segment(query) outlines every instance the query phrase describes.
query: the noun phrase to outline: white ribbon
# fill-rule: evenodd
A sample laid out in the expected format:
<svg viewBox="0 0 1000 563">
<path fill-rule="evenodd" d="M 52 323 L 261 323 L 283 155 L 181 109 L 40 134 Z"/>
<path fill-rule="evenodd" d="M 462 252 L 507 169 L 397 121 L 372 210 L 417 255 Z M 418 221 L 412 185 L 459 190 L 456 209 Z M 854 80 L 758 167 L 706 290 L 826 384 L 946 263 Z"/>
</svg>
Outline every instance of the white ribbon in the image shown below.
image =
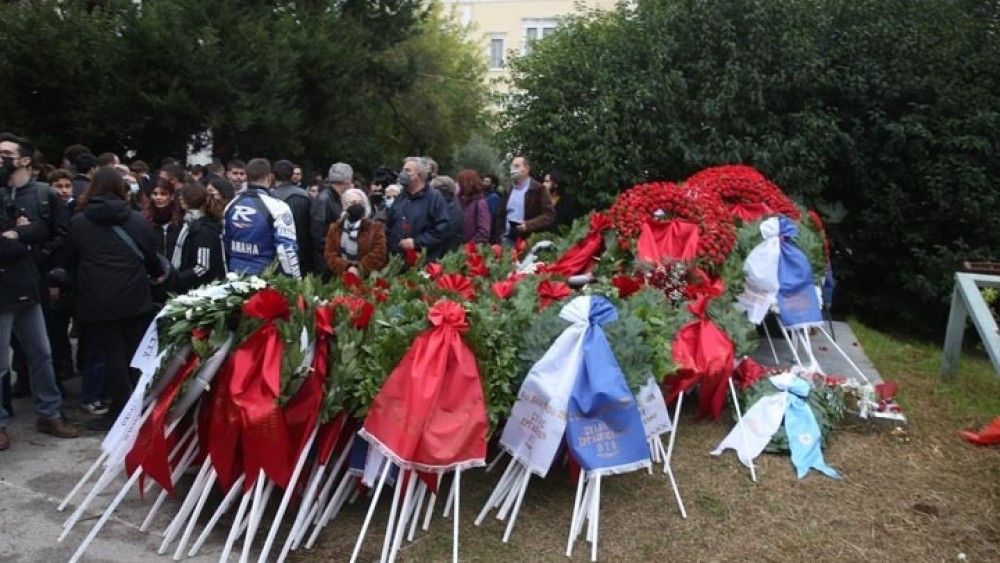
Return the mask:
<svg viewBox="0 0 1000 563">
<path fill-rule="evenodd" d="M 652 376 L 647 381 L 640 389 L 636 397 L 637 405 L 640 412 L 647 439 L 653 438 L 668 433 L 673 429 L 671 421 L 662 392 Z"/>
<path fill-rule="evenodd" d="M 500 440 L 502 446 L 534 472 L 542 477 L 546 475 L 561 443 L 566 429 L 568 401 L 583 359 L 583 340 L 589 325 L 590 299 L 587 295 L 574 299 L 561 310 L 560 317 L 572 323 L 553 343 L 543 356 L 532 367 L 523 383 Z"/>
<path fill-rule="evenodd" d="M 760 324 L 772 305 L 776 303 L 779 286 L 778 267 L 781 251 L 779 218 L 774 217 L 761 222 L 760 231 L 763 239 L 750 253 L 744 262 L 745 286 L 744 291 L 737 298 L 737 307 L 747 313 L 748 319 L 754 324 Z"/>
<path fill-rule="evenodd" d="M 105 467 L 111 467 L 124 461 L 125 457 L 131 449 L 139 432 L 144 394 L 161 363 L 163 355 L 159 350 L 157 324 L 158 314 L 149 325 L 131 361 L 130 366 L 139 370 L 141 374 L 138 382 L 130 397 L 109 432 L 102 441 L 101 448 L 108 456 L 105 462 Z"/>
<path fill-rule="evenodd" d="M 774 435 L 780 428 L 787 408 L 788 394 L 787 390 L 796 376 L 790 373 L 783 373 L 769 378 L 772 384 L 780 390 L 779 392 L 763 397 L 747 410 L 731 431 L 711 454 L 717 456 L 727 449 L 735 449 L 740 461 L 747 467 L 752 467 L 752 460 L 759 456 Z"/>
</svg>

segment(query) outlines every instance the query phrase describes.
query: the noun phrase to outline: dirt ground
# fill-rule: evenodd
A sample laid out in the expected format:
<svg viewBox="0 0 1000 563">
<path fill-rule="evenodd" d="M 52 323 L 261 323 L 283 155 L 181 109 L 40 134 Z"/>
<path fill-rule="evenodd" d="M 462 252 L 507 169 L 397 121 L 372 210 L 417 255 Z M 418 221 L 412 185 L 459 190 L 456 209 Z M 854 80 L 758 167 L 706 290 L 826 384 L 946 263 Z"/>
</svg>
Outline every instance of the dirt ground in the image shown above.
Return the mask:
<svg viewBox="0 0 1000 563">
<path fill-rule="evenodd" d="M 648 561 L 666 558 L 677 561 L 1000 561 L 1000 448 L 978 448 L 961 441 L 956 430 L 980 424 L 999 414 L 1000 380 L 982 360 L 967 360 L 956 384 L 942 384 L 935 371 L 939 357 L 934 346 L 900 342 L 860 326 L 855 329 L 885 380 L 898 381 L 910 423 L 906 430 L 852 423 L 837 431 L 825 451 L 826 461 L 844 475 L 838 482 L 814 472 L 797 481 L 788 456 L 766 455 L 758 459 L 756 485 L 731 451 L 716 459 L 708 453 L 732 427 L 727 418 L 714 422 L 697 421 L 693 409 L 682 414 L 673 467 L 689 515 L 682 520 L 664 474 L 635 473 L 605 479 L 602 494 L 599 555 L 601 561 Z M 546 480 L 531 482 L 510 544 L 500 542 L 505 524 L 490 516 L 479 529 L 472 523 L 500 475 L 479 470 L 463 474 L 460 559 L 468 561 L 563 561 L 575 490 L 565 470 L 554 469 Z M 366 509 L 358 502 L 330 525 L 313 551 L 296 553 L 295 560 L 348 560 Z M 451 555 L 451 521 L 436 518 L 429 530 L 401 549 L 400 558 L 406 561 L 446 561 Z M 361 561 L 377 561 L 389 505 L 383 500 L 362 552 Z M 573 561 L 589 561 L 589 545 L 581 540 L 575 545 Z"/>
</svg>

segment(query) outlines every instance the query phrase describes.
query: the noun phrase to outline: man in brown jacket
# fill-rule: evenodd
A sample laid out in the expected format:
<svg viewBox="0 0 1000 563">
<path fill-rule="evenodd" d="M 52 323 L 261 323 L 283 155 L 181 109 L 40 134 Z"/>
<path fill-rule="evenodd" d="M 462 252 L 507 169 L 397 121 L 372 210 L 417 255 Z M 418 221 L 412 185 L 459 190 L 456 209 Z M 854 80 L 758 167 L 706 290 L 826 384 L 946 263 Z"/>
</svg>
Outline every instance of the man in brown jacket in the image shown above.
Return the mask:
<svg viewBox="0 0 1000 563">
<path fill-rule="evenodd" d="M 547 191 L 541 184 L 531 177 L 531 166 L 527 157 L 519 156 L 512 160 L 510 174 L 514 185 L 504 194 L 494 220 L 494 231 L 504 244 L 512 244 L 516 239 L 525 237 L 531 233 L 549 229 L 553 225 L 555 216 L 553 204 Z"/>
</svg>

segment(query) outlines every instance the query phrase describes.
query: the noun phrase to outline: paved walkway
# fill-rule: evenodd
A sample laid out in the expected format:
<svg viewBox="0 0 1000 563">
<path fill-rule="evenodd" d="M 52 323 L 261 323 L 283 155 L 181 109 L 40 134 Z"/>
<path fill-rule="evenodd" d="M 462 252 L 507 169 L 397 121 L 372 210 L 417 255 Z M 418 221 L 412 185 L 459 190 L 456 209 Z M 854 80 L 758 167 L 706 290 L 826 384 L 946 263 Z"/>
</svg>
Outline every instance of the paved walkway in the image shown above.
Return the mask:
<svg viewBox="0 0 1000 563">
<path fill-rule="evenodd" d="M 124 483 L 122 478 L 99 498 L 94 507 L 63 543 L 56 543 L 62 523 L 76 503 L 60 514 L 55 508 L 96 457 L 102 434 L 90 432 L 76 440 L 62 440 L 37 433 L 34 429 L 34 414 L 30 398 L 15 400 L 15 415 L 9 428 L 12 444 L 9 450 L 0 455 L 0 562 L 66 562 L 94 523 L 98 515 Z M 151 494 L 144 500 L 130 493 L 87 552 L 84 561 L 164 562 L 167 558 L 155 555 L 165 529 L 179 502 L 169 498 L 147 534 L 138 530 L 159 490 L 154 484 Z M 838 342 L 856 364 L 875 382 L 881 379 L 846 323 L 833 323 Z M 827 374 L 846 375 L 853 371 L 822 335 L 812 340 L 814 353 Z M 230 528 L 226 520 L 220 524 L 199 556 L 187 561 L 217 561 L 225 539 L 223 530 Z M 72 407 L 79 403 L 79 378 L 67 382 L 69 412 L 72 417 L 84 419 L 84 415 Z M 753 356 L 764 365 L 771 366 L 776 364 L 765 339 Z M 781 366 L 793 362 L 788 347 L 782 339 L 774 342 Z M 212 499 L 207 506 L 214 506 L 218 499 Z"/>
<path fill-rule="evenodd" d="M 38 433 L 34 428 L 35 416 L 31 399 L 16 399 L 14 403 L 15 413 L 8 428 L 11 441 L 11 448 L 0 453 L 0 562 L 61 563 L 68 561 L 103 509 L 125 483 L 121 477 L 98 498 L 81 521 L 61 544 L 56 542 L 63 522 L 83 497 L 79 494 L 63 513 L 57 512 L 57 506 L 96 458 L 103 433 L 86 432 L 79 439 L 65 440 Z M 138 530 L 160 489 L 154 485 L 144 501 L 135 493 L 129 494 L 92 544 L 82 560 L 89 562 L 165 562 L 168 557 L 155 555 L 164 530 L 180 502 L 169 498 L 147 534 Z M 186 561 L 206 562 L 218 560 L 225 538 L 216 530 L 198 557 Z M 72 419 L 83 420 L 88 417 L 78 410 L 80 378 L 67 381 L 67 413 Z"/>
</svg>

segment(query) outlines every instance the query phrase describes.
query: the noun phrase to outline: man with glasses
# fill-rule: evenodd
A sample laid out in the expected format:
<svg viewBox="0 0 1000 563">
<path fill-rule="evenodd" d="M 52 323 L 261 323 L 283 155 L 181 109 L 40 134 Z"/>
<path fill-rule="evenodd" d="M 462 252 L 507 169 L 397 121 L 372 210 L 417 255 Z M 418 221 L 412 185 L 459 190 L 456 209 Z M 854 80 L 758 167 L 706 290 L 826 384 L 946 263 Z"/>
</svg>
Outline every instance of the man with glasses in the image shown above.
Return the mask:
<svg viewBox="0 0 1000 563">
<path fill-rule="evenodd" d="M 64 420 L 61 413 L 62 398 L 56 383 L 49 343 L 40 302 L 40 275 L 38 269 L 38 256 L 54 238 L 53 225 L 59 224 L 45 218 L 53 213 L 59 214 L 62 210 L 58 199 L 48 186 L 31 180 L 31 166 L 34 147 L 25 140 L 4 132 L 0 136 L 0 378 L 9 378 L 11 335 L 15 335 L 28 363 L 28 373 L 17 375 L 29 378 L 38 417 L 36 426 L 38 431 L 62 438 L 75 438 L 79 432 Z M 5 405 L 9 405 L 6 386 L 0 384 L 0 451 L 9 448 L 9 440 L 6 430 L 9 413 Z"/>
</svg>

